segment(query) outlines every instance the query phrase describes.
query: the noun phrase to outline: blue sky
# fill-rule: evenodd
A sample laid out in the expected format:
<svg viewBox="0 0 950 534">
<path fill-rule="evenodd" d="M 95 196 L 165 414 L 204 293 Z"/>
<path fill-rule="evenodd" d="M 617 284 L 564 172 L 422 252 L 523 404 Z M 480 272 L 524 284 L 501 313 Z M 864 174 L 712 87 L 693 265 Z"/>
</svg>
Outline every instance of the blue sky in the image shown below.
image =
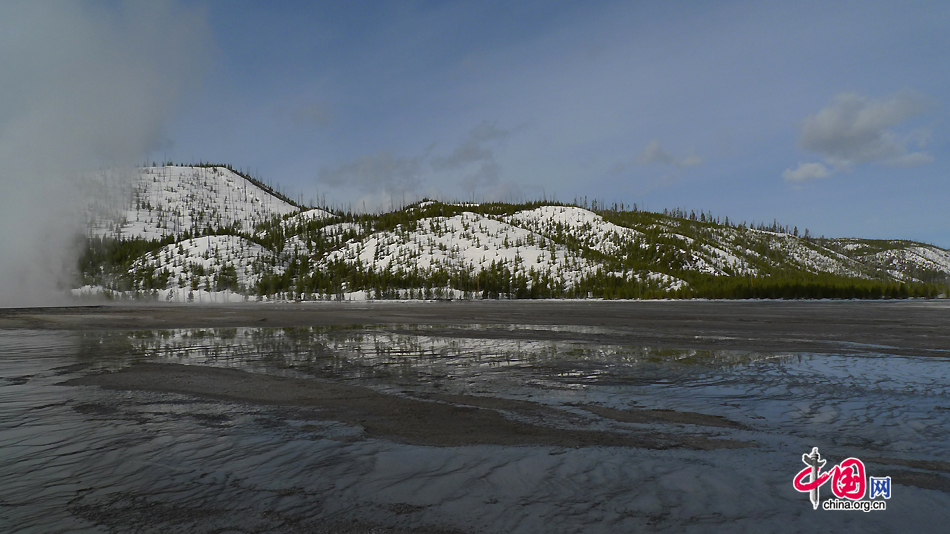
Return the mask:
<svg viewBox="0 0 950 534">
<path fill-rule="evenodd" d="M 421 197 L 494 199 L 586 197 L 643 206 L 651 210 L 678 207 L 706 211 L 735 220 L 781 222 L 824 235 L 917 239 L 950 248 L 950 75 L 946 51 L 950 49 L 950 3 L 944 2 L 379 2 L 192 2 L 180 6 L 203 15 L 209 39 L 206 61 L 180 105 L 168 114 L 163 141 L 152 146 L 151 159 L 220 161 L 253 170 L 294 196 L 371 209 Z"/>
</svg>

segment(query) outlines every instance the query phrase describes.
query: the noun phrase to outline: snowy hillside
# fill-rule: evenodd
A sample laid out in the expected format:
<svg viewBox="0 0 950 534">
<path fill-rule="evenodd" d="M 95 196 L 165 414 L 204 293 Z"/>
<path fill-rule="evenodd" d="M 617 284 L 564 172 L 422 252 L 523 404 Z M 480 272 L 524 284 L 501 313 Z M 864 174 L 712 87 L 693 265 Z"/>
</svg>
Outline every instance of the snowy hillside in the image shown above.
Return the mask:
<svg viewBox="0 0 950 534">
<path fill-rule="evenodd" d="M 144 295 L 171 300 L 243 299 L 410 298 L 572 298 L 596 296 L 610 298 L 687 297 L 862 297 L 939 295 L 950 283 L 950 251 L 915 242 L 816 238 L 797 235 L 786 228 L 728 224 L 704 215 L 664 214 L 637 211 L 597 210 L 551 203 L 507 204 L 452 204 L 424 201 L 390 213 L 370 215 L 298 207 L 257 181 L 223 167 L 166 167 L 143 168 L 124 194 L 126 204 L 110 210 L 91 209 L 89 250 L 82 261 L 84 291 L 113 292 L 118 296 Z"/>
<path fill-rule="evenodd" d="M 571 206 L 542 206 L 536 209 L 522 211 L 502 219 L 506 222 L 529 230 L 540 235 L 569 235 L 586 247 L 607 254 L 615 254 L 620 252 L 626 244 L 636 240 L 641 234 L 635 230 L 607 222 L 600 216 L 587 210 Z"/>
<path fill-rule="evenodd" d="M 494 265 L 509 266 L 512 272 L 524 272 L 528 276 L 544 276 L 561 281 L 568 286 L 574 285 L 584 277 L 593 274 L 599 266 L 590 260 L 573 253 L 569 248 L 534 232 L 491 217 L 466 212 L 452 217 L 434 217 L 422 219 L 412 231 L 404 228 L 374 233 L 364 238 L 349 241 L 343 247 L 328 254 L 323 261 L 324 265 L 340 262 L 347 263 L 355 268 L 379 272 L 416 269 L 426 272 L 463 270 L 477 273 Z"/>
<path fill-rule="evenodd" d="M 877 266 L 889 276 L 899 280 L 912 281 L 950 271 L 950 251 L 931 245 L 899 240 L 877 240 L 835 239 L 836 245 L 860 263 Z"/>
<path fill-rule="evenodd" d="M 159 239 L 169 235 L 200 234 L 207 229 L 232 228 L 246 231 L 275 216 L 287 215 L 299 211 L 297 207 L 263 189 L 248 179 L 224 167 L 191 167 L 163 166 L 143 168 L 127 192 L 127 205 L 122 209 L 104 216 L 94 212 L 90 215 L 90 230 L 95 235 L 106 235 L 129 239 Z"/>
</svg>

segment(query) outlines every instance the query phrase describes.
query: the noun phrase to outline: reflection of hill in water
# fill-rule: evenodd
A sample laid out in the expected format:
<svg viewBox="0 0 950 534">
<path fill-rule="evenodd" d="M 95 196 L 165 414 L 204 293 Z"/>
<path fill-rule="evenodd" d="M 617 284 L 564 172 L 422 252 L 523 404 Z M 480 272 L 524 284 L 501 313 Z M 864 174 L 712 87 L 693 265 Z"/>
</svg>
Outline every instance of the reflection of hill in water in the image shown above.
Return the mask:
<svg viewBox="0 0 950 534">
<path fill-rule="evenodd" d="M 562 384 L 631 381 L 647 383 L 769 361 L 775 363 L 789 361 L 793 356 L 744 351 L 676 349 L 597 343 L 597 338 L 617 338 L 612 331 L 593 327 L 564 327 L 479 325 L 456 327 L 333 327 L 192 329 L 84 334 L 82 346 L 100 362 L 103 348 L 113 355 L 113 363 L 124 365 L 143 360 L 236 368 L 274 374 L 344 378 L 367 378 L 429 381 L 465 379 L 483 380 L 502 371 L 507 377 Z"/>
</svg>

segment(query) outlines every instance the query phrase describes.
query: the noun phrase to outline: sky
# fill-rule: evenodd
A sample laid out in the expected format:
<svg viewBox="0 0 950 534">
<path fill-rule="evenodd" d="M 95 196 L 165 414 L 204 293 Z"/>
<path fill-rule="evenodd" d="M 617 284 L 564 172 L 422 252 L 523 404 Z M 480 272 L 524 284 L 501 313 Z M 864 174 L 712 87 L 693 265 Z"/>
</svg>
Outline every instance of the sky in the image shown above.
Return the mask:
<svg viewBox="0 0 950 534">
<path fill-rule="evenodd" d="M 136 161 L 221 162 L 249 171 L 300 200 L 374 211 L 422 198 L 496 200 L 588 198 L 658 211 L 675 208 L 709 212 L 732 221 L 780 222 L 815 235 L 912 239 L 950 247 L 950 32 L 950 2 L 577 1 L 459 2 L 366 1 L 261 2 L 180 0 L 164 2 L 157 14 L 135 14 L 135 3 L 86 1 L 67 4 L 81 25 L 109 27 L 102 35 L 122 48 L 142 33 L 138 75 L 119 88 L 140 92 L 142 71 L 161 91 L 145 100 L 159 114 L 138 137 L 148 146 Z"/>
</svg>

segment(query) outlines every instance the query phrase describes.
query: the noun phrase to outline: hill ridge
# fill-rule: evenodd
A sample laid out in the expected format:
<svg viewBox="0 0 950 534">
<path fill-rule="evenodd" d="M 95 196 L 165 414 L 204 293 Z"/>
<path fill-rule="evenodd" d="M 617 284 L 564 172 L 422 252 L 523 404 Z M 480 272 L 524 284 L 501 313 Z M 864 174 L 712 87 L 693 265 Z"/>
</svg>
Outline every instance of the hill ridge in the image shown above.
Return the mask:
<svg viewBox="0 0 950 534">
<path fill-rule="evenodd" d="M 776 224 L 768 229 L 721 223 L 711 217 L 663 214 L 636 210 L 592 209 L 551 201 L 521 203 L 447 203 L 428 199 L 383 214 L 359 214 L 299 206 L 261 182 L 220 165 L 143 167 L 128 194 L 128 205 L 90 218 L 86 252 L 81 261 L 82 287 L 76 293 L 186 301 L 263 299 L 426 298 L 627 298 L 695 297 L 718 298 L 868 298 L 946 295 L 950 281 L 950 250 L 911 241 L 801 236 L 790 234 Z"/>
</svg>

